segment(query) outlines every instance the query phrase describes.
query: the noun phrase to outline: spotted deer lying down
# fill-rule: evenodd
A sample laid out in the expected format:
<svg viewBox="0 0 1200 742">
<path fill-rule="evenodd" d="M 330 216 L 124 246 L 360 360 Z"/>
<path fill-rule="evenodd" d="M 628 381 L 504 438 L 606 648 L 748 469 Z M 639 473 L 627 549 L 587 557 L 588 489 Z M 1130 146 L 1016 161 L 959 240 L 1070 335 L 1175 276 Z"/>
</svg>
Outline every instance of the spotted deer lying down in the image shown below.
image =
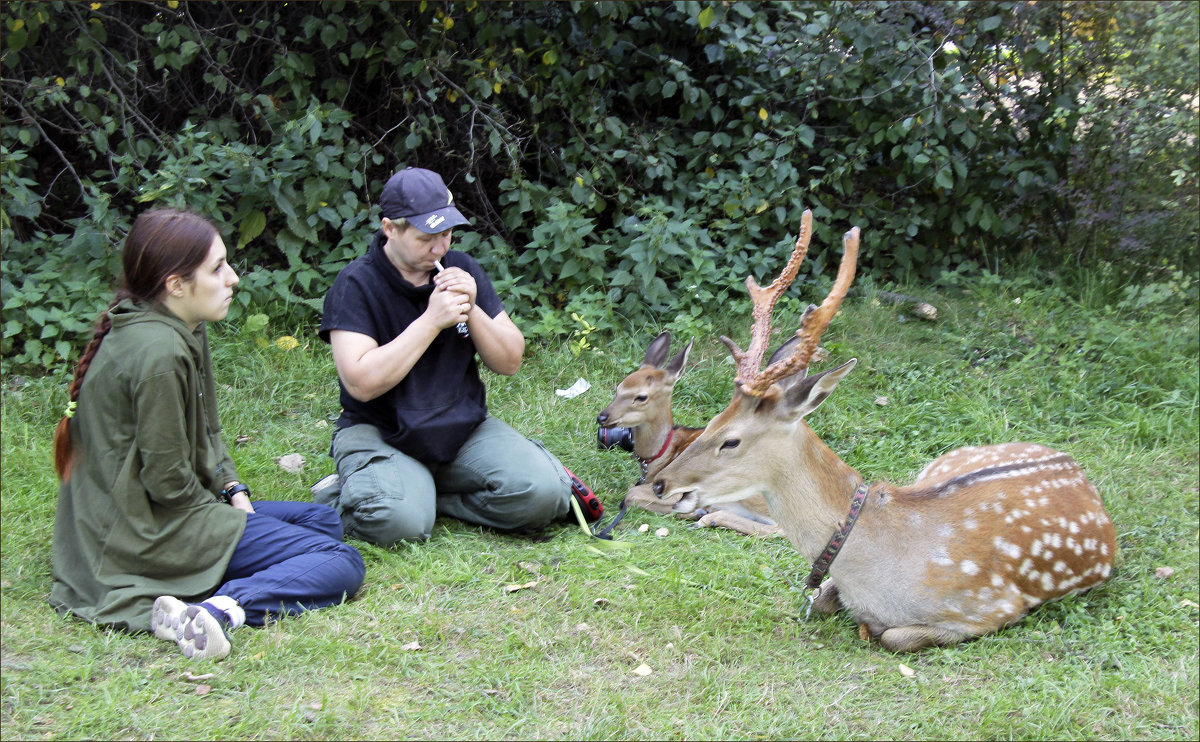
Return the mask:
<svg viewBox="0 0 1200 742">
<path fill-rule="evenodd" d="M 669 332 L 661 332 L 648 346 L 641 366 L 618 383 L 613 401 L 597 416 L 599 426 L 629 428 L 633 435 L 633 452 L 641 466 L 642 478 L 627 494 L 621 507 L 637 507 L 657 513 L 670 513 L 675 502 L 655 496 L 646 482 L 652 482 L 659 472 L 704 430 L 673 424 L 672 395 L 674 386 L 684 371 L 692 346 L 690 342 L 669 361 L 671 337 Z M 705 512 L 693 511 L 683 515 L 699 518 L 699 525 L 724 527 L 747 534 L 767 536 L 780 532 L 768 513 L 766 503 L 760 494 L 739 502 L 729 502 Z"/>
<path fill-rule="evenodd" d="M 814 348 L 839 306 L 854 276 L 859 237 L 857 227 L 845 236 L 843 259 L 834 286 L 820 307 L 810 307 L 801 321 L 795 353 L 760 370 L 773 304 L 795 276 L 811 235 L 811 215 L 805 211 L 800 242 L 780 277 L 765 289 L 747 279 L 754 304 L 752 339 L 747 352 L 723 337 L 737 363 L 736 392 L 729 406 L 713 418 L 700 436 L 656 476 L 655 492 L 676 501 L 675 511 L 686 512 L 761 493 L 791 543 L 814 565 L 808 585 L 815 589 L 826 572 L 832 578 L 821 586 L 813 607 L 827 613 L 843 608 L 887 650 L 902 652 L 967 640 L 1018 622 L 1033 606 L 1099 585 L 1109 577 L 1117 551 L 1114 529 L 1099 495 L 1071 456 L 1035 443 L 1012 443 L 955 449 L 927 465 L 912 485 L 864 484 L 861 476 L 823 443 L 805 422 L 855 366 L 855 360 L 811 377 L 805 374 Z"/>
</svg>

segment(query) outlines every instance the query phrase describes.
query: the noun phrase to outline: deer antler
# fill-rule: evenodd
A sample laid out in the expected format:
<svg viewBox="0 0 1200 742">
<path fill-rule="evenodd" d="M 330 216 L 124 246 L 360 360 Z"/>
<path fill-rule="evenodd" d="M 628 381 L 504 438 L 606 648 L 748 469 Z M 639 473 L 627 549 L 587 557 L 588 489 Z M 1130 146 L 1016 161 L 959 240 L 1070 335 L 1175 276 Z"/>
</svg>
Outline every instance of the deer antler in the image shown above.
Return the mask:
<svg viewBox="0 0 1200 742">
<path fill-rule="evenodd" d="M 793 281 L 807 252 L 812 236 L 812 210 L 805 210 L 802 215 L 800 233 L 788 263 L 778 277 L 765 288 L 759 286 L 752 275 L 747 277 L 746 285 L 753 302 L 753 319 L 750 344 L 745 352 L 729 338 L 721 335 L 720 340 L 729 348 L 737 367 L 735 382 L 739 388 L 748 383 L 758 374 L 768 345 L 771 326 L 771 314 L 778 299 Z"/>
<path fill-rule="evenodd" d="M 806 210 L 802 227 L 801 238 L 804 242 L 803 250 L 799 240 L 788 265 L 778 279 L 765 290 L 752 286 L 753 278 L 746 280 L 754 302 L 754 322 L 750 347 L 751 351 L 757 348 L 757 357 L 752 352 L 742 353 L 733 342 L 724 337 L 721 338 L 733 353 L 738 365 L 737 386 L 744 395 L 761 398 L 776 381 L 807 369 L 821 337 L 839 308 L 854 278 L 859 245 L 860 230 L 856 226 L 844 235 L 844 252 L 836 280 L 830 292 L 819 307 L 810 307 L 804 314 L 800 328 L 795 332 L 802 340 L 792 355 L 774 362 L 760 373 L 759 369 L 769 337 L 770 327 L 770 314 L 777 299 L 792 281 L 807 250 L 807 238 L 811 233 L 811 214 Z M 766 298 L 770 302 L 765 304 L 759 300 Z M 786 280 L 777 290 L 776 285 Z"/>
</svg>

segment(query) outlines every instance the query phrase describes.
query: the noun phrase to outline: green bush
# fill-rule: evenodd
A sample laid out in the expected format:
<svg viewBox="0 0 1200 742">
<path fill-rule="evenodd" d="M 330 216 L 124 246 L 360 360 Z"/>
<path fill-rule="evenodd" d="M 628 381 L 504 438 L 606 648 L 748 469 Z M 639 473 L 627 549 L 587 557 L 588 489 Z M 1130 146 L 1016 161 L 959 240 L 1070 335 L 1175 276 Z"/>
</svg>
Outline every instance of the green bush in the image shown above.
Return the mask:
<svg viewBox="0 0 1200 742">
<path fill-rule="evenodd" d="M 712 327 L 705 314 L 741 296 L 745 275 L 770 276 L 794 239 L 802 209 L 812 208 L 816 223 L 813 252 L 798 283 L 828 280 L 842 232 L 856 224 L 864 230 L 861 270 L 881 283 L 927 281 L 1010 263 L 1152 265 L 1151 283 L 1169 281 L 1174 269 L 1195 285 L 1197 204 L 1195 4 L 839 3 L 180 3 L 7 2 L 0 9 L 4 120 L 0 123 L 5 367 L 52 365 L 73 354 L 108 295 L 113 252 L 135 214 L 156 205 L 188 206 L 218 221 L 244 274 L 234 320 L 248 307 L 311 326 L 335 272 L 362 251 L 379 217 L 372 207 L 383 181 L 400 165 L 425 166 L 442 172 L 477 231 L 458 236 L 502 285 L 511 311 L 533 336 L 575 333 L 571 312 L 615 325 Z"/>
</svg>

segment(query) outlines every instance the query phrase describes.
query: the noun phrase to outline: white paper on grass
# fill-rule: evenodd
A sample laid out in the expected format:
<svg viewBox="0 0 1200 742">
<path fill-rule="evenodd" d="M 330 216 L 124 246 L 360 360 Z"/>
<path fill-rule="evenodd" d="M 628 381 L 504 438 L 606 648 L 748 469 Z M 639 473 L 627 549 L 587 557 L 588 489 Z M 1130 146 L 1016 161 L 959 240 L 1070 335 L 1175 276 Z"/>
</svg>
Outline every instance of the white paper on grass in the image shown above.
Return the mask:
<svg viewBox="0 0 1200 742">
<path fill-rule="evenodd" d="M 590 385 L 584 378 L 578 378 L 573 385 L 565 389 L 556 389 L 554 394 L 568 399 L 576 397 L 582 394 L 590 389 Z"/>
</svg>

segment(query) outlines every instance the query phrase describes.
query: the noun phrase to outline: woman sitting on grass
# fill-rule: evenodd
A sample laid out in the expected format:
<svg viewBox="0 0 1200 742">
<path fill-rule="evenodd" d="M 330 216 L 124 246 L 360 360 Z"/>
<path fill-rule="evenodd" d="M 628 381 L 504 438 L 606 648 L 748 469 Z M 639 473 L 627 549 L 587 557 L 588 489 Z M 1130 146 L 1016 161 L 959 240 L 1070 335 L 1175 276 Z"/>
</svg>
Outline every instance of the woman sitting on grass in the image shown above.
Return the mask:
<svg viewBox="0 0 1200 742">
<path fill-rule="evenodd" d="M 341 602 L 358 592 L 366 570 L 357 550 L 343 543 L 340 516 L 327 506 L 296 502 L 251 502 L 221 439 L 205 323 L 226 317 L 238 277 L 226 260 L 226 248 L 214 225 L 196 215 L 171 209 L 142 213 L 131 229 L 123 248 L 124 285 L 99 323 L 76 368 L 68 409 L 55 434 L 55 467 L 61 481 L 54 532 L 52 606 L 92 622 L 132 631 L 153 631 L 157 637 L 174 642 L 191 659 L 221 659 L 231 651 L 227 632 L 244 624 L 262 625 L 269 614 L 292 614 Z"/>
</svg>

